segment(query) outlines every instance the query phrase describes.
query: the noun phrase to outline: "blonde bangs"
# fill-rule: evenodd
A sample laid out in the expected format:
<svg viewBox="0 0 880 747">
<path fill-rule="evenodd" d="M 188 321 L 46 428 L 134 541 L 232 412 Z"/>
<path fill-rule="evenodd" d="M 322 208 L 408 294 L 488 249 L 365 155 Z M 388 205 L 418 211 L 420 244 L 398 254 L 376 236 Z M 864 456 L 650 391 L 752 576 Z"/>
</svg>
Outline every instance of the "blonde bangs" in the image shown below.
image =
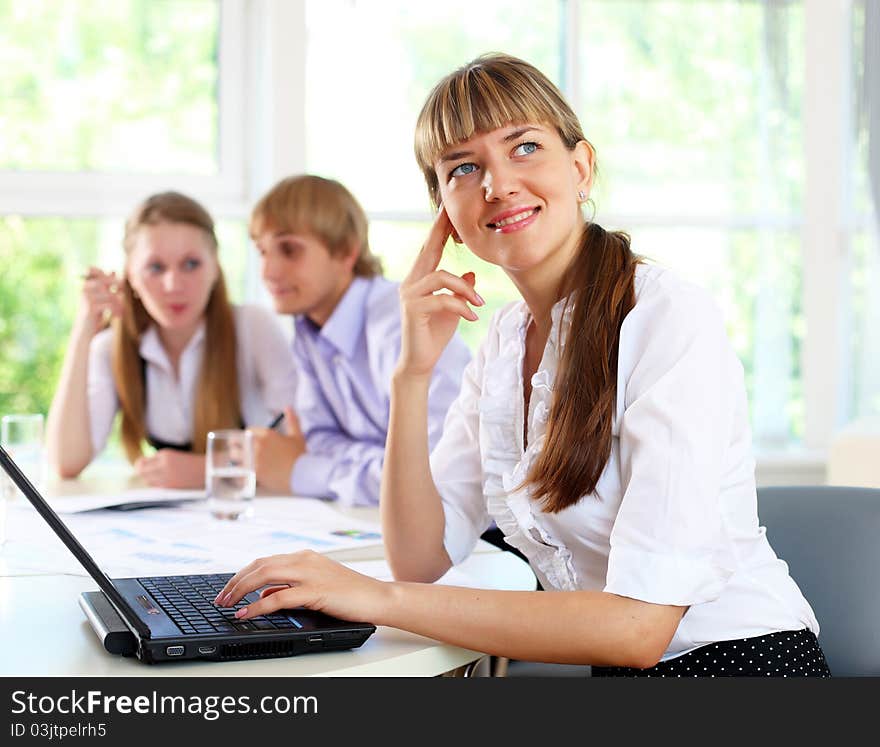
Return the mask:
<svg viewBox="0 0 880 747">
<path fill-rule="evenodd" d="M 311 232 L 313 222 L 310 216 L 310 190 L 306 189 L 290 180 L 285 180 L 260 200 L 252 209 L 249 232 L 254 239 L 268 230 L 274 233 L 292 233 Z"/>
<path fill-rule="evenodd" d="M 369 277 L 382 274 L 381 261 L 371 253 L 368 239 L 369 227 L 366 213 L 353 195 L 340 182 L 312 175 L 299 175 L 280 180 L 253 208 L 249 225 L 250 237 L 255 240 L 265 232 L 282 233 L 309 234 L 320 240 L 333 255 L 345 254 L 355 247 L 359 253 L 354 268 L 355 275 Z"/>
<path fill-rule="evenodd" d="M 428 183 L 429 190 L 436 202 L 437 182 L 434 164 L 446 150 L 476 135 L 511 125 L 534 123 L 555 127 L 568 148 L 585 138 L 576 117 L 556 87 L 537 69 L 521 60 L 504 55 L 489 55 L 479 58 L 440 81 L 430 94 L 417 120 L 414 147 L 416 159 Z"/>
</svg>

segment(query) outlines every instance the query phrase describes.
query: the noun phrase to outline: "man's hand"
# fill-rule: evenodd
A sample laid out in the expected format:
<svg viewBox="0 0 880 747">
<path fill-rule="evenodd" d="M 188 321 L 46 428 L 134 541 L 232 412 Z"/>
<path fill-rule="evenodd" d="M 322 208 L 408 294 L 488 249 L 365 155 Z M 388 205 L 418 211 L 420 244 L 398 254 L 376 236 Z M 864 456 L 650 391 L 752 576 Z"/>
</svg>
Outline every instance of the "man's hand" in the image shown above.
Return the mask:
<svg viewBox="0 0 880 747">
<path fill-rule="evenodd" d="M 306 450 L 305 441 L 297 418 L 291 407 L 287 407 L 284 411 L 285 435 L 268 428 L 249 428 L 253 435 L 257 484 L 277 494 L 289 495 L 291 474 L 296 461 Z"/>
</svg>

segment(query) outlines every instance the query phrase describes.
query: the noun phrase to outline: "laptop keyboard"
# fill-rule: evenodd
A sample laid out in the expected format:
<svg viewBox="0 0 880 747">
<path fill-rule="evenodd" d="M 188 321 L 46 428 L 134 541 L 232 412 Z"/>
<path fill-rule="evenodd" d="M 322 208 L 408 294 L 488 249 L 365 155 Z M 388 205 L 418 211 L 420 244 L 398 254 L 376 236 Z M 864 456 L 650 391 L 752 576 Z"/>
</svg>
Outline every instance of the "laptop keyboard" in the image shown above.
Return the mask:
<svg viewBox="0 0 880 747">
<path fill-rule="evenodd" d="M 175 576 L 141 578 L 137 579 L 159 606 L 185 634 L 233 633 L 255 631 L 289 630 L 302 627 L 296 620 L 281 611 L 243 621 L 235 620 L 234 613 L 249 603 L 243 599 L 233 607 L 216 607 L 213 601 L 233 574 L 215 574 L 209 575 Z"/>
</svg>

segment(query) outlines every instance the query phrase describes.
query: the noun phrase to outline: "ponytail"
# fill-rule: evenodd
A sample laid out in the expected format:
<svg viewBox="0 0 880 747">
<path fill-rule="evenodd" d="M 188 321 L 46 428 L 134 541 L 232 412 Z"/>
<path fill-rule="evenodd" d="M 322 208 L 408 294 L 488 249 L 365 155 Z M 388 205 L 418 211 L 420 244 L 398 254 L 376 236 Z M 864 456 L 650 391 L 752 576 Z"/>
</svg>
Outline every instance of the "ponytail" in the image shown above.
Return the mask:
<svg viewBox="0 0 880 747">
<path fill-rule="evenodd" d="M 634 277 L 639 258 L 631 252 L 629 235 L 622 232 L 608 232 L 596 223 L 587 223 L 579 249 L 566 276 L 566 311 L 571 310 L 571 322 L 561 357 L 549 421 L 546 443 L 526 479 L 546 512 L 555 513 L 575 504 L 584 496 L 594 491 L 611 453 L 612 427 L 616 405 L 619 342 L 622 323 L 635 304 Z"/>
</svg>

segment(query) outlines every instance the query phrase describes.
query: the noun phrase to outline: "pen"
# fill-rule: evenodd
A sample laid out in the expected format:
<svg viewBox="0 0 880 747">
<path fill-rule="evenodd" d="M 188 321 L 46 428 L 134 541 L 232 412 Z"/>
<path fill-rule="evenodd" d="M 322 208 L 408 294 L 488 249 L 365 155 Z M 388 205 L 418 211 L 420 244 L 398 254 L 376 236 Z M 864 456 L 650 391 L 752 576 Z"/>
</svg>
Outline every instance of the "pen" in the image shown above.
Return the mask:
<svg viewBox="0 0 880 747">
<path fill-rule="evenodd" d="M 277 427 L 281 422 L 284 417 L 284 413 L 282 412 L 277 415 L 271 422 L 268 426 L 269 429 L 273 429 Z"/>
</svg>

